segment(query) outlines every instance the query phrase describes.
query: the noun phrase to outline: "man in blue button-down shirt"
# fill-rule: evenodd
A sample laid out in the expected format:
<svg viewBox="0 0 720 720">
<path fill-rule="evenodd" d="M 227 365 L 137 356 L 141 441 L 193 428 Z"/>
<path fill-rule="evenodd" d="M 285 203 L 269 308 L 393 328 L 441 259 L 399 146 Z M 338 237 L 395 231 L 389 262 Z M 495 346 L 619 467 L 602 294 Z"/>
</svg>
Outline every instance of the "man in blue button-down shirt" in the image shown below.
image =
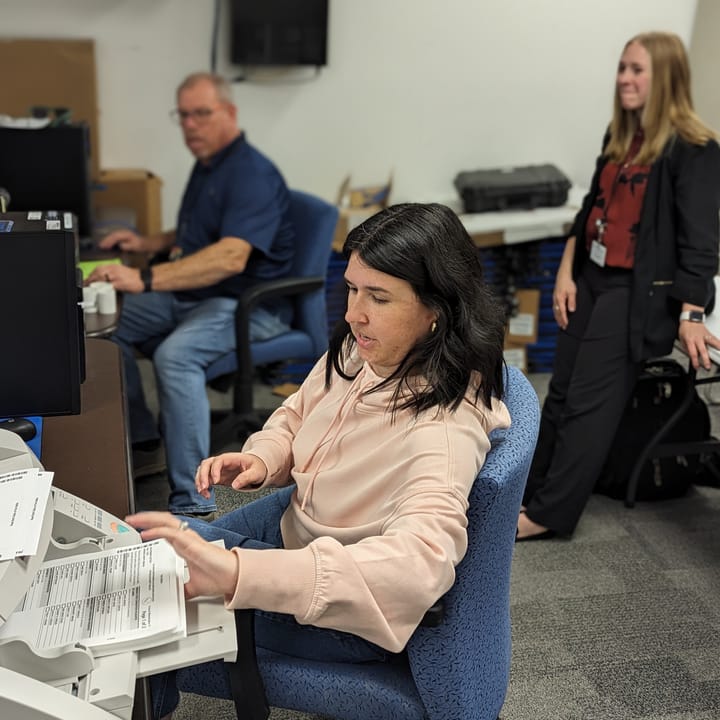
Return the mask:
<svg viewBox="0 0 720 720">
<path fill-rule="evenodd" d="M 194 475 L 199 462 L 209 454 L 209 406 L 205 385 L 205 368 L 220 356 L 235 348 L 234 315 L 238 294 L 257 281 L 285 276 L 290 268 L 294 249 L 293 230 L 288 218 L 289 192 L 281 175 L 271 161 L 250 145 L 237 123 L 237 109 L 232 100 L 231 87 L 223 78 L 203 72 L 186 77 L 177 90 L 177 107 L 172 113 L 182 128 L 185 143 L 196 160 L 182 199 L 176 230 L 145 237 L 124 229 L 110 234 L 100 243 L 103 248 L 117 247 L 127 252 L 168 253 L 169 259 L 142 270 L 120 265 L 105 265 L 97 268 L 87 281 L 107 280 L 125 294 L 119 326 L 112 338 L 123 350 L 133 448 L 148 449 L 159 443 L 159 430 L 146 404 L 134 349 L 154 345 L 153 360 L 160 411 L 160 426 L 165 445 L 170 486 L 169 510 L 179 514 L 204 516 L 216 510 L 214 495 L 207 499 L 195 492 Z M 269 338 L 287 329 L 291 311 L 286 301 L 257 307 L 252 316 L 251 339 Z"/>
</svg>

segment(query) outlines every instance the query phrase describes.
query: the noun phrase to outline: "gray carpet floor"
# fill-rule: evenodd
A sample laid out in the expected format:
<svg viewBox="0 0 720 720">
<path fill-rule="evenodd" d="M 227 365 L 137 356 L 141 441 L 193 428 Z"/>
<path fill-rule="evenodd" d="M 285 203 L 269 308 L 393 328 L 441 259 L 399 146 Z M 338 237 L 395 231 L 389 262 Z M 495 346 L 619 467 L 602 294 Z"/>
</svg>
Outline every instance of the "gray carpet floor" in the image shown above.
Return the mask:
<svg viewBox="0 0 720 720">
<path fill-rule="evenodd" d="M 591 499 L 573 539 L 517 544 L 513 562 L 511 598 L 513 649 L 511 680 L 501 720 L 718 720 L 720 716 L 720 488 L 695 487 L 685 498 L 655 503 L 640 503 L 628 510 L 622 502 L 595 495 Z M 231 702 L 185 695 L 174 717 L 178 720 L 232 720 L 236 717 Z M 165 508 L 167 492 L 166 478 L 161 474 L 138 481 L 136 491 L 139 509 Z M 314 716 L 273 708 L 271 720 L 317 720 Z M 217 501 L 223 512 L 233 508 L 240 494 L 221 489 Z M 281 400 L 258 385 L 256 405 L 269 408 Z M 720 409 L 715 407 L 714 398 L 704 393 L 710 405 L 714 434 L 720 433 Z M 531 377 L 540 397 L 544 396 L 548 377 L 544 375 Z M 228 397 L 210 391 L 213 407 L 227 407 Z"/>
</svg>

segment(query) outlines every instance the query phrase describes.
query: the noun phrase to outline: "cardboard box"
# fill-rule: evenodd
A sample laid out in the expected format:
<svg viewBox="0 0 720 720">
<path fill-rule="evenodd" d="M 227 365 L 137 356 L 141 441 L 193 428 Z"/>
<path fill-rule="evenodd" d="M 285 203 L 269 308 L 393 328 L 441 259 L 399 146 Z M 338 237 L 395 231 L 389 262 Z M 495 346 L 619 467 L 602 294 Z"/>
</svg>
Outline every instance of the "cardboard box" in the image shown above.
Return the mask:
<svg viewBox="0 0 720 720">
<path fill-rule="evenodd" d="M 113 169 L 100 172 L 98 188 L 93 194 L 93 204 L 95 208 L 133 210 L 135 217 L 135 227 L 141 235 L 150 235 L 163 232 L 161 194 L 162 182 L 160 178 L 147 170 L 139 169 Z"/>
<path fill-rule="evenodd" d="M 351 177 L 349 174 L 341 184 L 338 192 L 337 205 L 342 208 L 361 208 L 376 207 L 383 208 L 387 207 L 392 187 L 393 176 L 391 171 L 388 181 L 382 184 L 370 186 L 354 188 L 350 187 Z"/>
<path fill-rule="evenodd" d="M 341 253 L 346 237 L 350 231 L 365 220 L 381 210 L 387 207 L 392 186 L 392 172 L 387 182 L 381 185 L 355 188 L 350 188 L 351 176 L 347 176 L 340 185 L 337 196 L 337 204 L 339 212 L 338 222 L 332 244 L 333 251 Z"/>
<path fill-rule="evenodd" d="M 482 248 L 495 247 L 501 246 L 505 244 L 504 235 L 504 231 L 496 231 L 492 232 L 474 233 L 469 234 L 476 247 Z"/>
<path fill-rule="evenodd" d="M 516 310 L 509 319 L 506 339 L 511 345 L 532 344 L 538 342 L 538 329 L 540 298 L 540 290 L 532 289 L 518 289 L 515 294 Z"/>
<path fill-rule="evenodd" d="M 98 178 L 100 165 L 99 148 L 99 130 L 94 41 L 89 39 L 64 40 L 12 38 L 1 38 L 0 43 L 0 67 L 4 68 L 2 95 L 0 99 L 0 113 L 16 118 L 29 117 L 31 107 L 68 108 L 72 122 L 86 121 L 90 130 L 91 166 L 93 180 Z"/>
<path fill-rule="evenodd" d="M 515 294 L 515 300 L 516 306 L 515 311 L 508 321 L 503 351 L 503 355 L 507 365 L 519 368 L 526 374 L 528 370 L 527 345 L 536 343 L 538 339 L 538 329 L 540 298 L 540 291 L 535 289 L 518 289 Z"/>
<path fill-rule="evenodd" d="M 339 208 L 338 220 L 332 244 L 333 251 L 337 252 L 341 252 L 346 238 L 349 232 L 368 218 L 383 209 L 380 205 L 360 208 Z"/>
<path fill-rule="evenodd" d="M 503 350 L 503 356 L 505 361 L 508 366 L 519 368 L 522 372 L 527 373 L 527 352 L 525 344 L 516 344 L 506 341 Z"/>
</svg>

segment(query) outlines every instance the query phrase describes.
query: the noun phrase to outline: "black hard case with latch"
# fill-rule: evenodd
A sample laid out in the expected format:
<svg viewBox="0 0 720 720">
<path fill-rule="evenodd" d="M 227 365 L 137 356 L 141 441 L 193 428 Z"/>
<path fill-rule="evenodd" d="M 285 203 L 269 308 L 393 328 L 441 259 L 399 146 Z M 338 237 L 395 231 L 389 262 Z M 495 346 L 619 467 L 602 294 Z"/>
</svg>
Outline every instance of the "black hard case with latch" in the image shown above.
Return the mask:
<svg viewBox="0 0 720 720">
<path fill-rule="evenodd" d="M 571 182 L 556 166 L 549 164 L 539 165 L 459 172 L 455 177 L 454 184 L 463 201 L 464 213 L 474 213 L 512 209 L 529 209 L 560 206 L 566 203 Z"/>
</svg>

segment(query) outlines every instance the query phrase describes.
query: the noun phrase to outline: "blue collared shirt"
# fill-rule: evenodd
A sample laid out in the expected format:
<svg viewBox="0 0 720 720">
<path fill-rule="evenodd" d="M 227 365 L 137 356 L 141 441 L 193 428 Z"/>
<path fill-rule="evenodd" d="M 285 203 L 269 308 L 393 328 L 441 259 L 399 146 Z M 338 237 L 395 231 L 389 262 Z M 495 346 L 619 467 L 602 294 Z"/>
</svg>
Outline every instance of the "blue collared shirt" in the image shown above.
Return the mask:
<svg viewBox="0 0 720 720">
<path fill-rule="evenodd" d="M 294 253 L 294 231 L 289 218 L 289 191 L 280 173 L 271 161 L 247 142 L 243 132 L 240 136 L 205 163 L 196 162 L 187 184 L 179 211 L 176 233 L 176 250 L 180 256 L 187 256 L 227 236 L 242 238 L 252 245 L 253 249 L 244 272 L 232 276 L 210 287 L 175 292 L 182 299 L 200 299 L 216 296 L 238 297 L 245 289 L 262 280 L 278 278 L 288 274 Z"/>
</svg>

